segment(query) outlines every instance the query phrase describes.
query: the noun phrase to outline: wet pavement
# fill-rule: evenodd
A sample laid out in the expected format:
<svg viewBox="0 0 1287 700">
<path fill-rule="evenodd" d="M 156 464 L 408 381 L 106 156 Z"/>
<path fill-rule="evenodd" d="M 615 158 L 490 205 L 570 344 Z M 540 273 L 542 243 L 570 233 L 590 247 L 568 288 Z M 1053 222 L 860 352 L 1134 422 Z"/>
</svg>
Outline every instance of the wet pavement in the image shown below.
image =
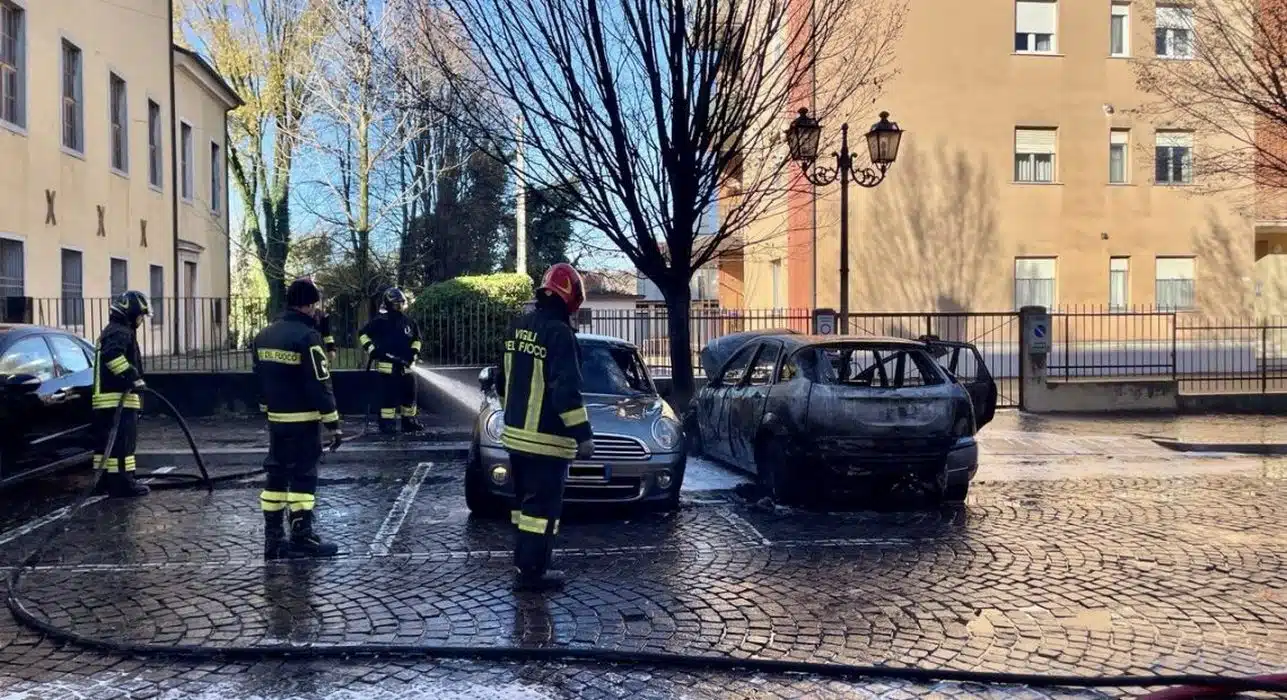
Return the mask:
<svg viewBox="0 0 1287 700">
<path fill-rule="evenodd" d="M 511 526 L 467 517 L 458 459 L 407 459 L 391 453 L 326 465 L 319 499 L 325 531 L 339 542 L 345 555 L 331 562 L 264 565 L 258 556 L 262 529 L 254 475 L 221 482 L 214 492 L 169 489 L 137 502 L 94 501 L 63 524 L 46 517 L 73 500 L 85 477 L 73 473 L 9 497 L 0 520 L 0 560 L 10 566 L 45 537 L 54 537 L 36 569 L 24 577 L 20 594 L 31 613 L 61 628 L 99 639 L 146 646 L 425 645 L 583 647 L 902 666 L 1055 673 L 1254 673 L 1287 669 L 1287 460 L 1173 453 L 1121 429 L 1062 431 L 1067 423 L 1034 425 L 1002 417 L 984 433 L 981 471 L 965 507 L 924 511 L 815 513 L 762 509 L 741 500 L 732 489 L 745 477 L 702 462 L 693 463 L 678 513 L 579 511 L 565 519 L 556 555 L 572 581 L 561 594 L 516 596 L 507 589 Z M 1117 694 L 881 681 L 854 683 L 758 674 L 693 672 L 640 667 L 373 659 L 180 662 L 99 654 L 45 641 L 0 617 L 0 699 L 89 698 L 370 698 L 736 698 L 1097 697 Z M 216 464 L 215 474 L 253 472 L 256 463 Z"/>
</svg>

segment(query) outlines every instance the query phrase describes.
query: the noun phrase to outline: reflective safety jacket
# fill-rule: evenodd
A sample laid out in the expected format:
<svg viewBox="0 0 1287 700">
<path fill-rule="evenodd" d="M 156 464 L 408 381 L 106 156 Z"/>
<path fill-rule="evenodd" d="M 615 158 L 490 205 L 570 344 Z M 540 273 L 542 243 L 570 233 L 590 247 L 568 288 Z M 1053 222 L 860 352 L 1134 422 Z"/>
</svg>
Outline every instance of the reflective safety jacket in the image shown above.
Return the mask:
<svg viewBox="0 0 1287 700">
<path fill-rule="evenodd" d="M 572 328 L 560 312 L 539 308 L 522 316 L 511 325 L 504 347 L 502 374 L 497 383 L 502 392 L 505 426 L 502 433 L 502 442 L 508 450 L 569 460 L 575 458 L 577 443 L 592 438 L 592 432 L 582 398 L 579 348 Z"/>
<path fill-rule="evenodd" d="M 372 369 L 385 375 L 394 373 L 394 364 L 387 356 L 392 356 L 409 365 L 415 360 L 422 346 L 418 328 L 414 321 L 401 312 L 392 311 L 380 314 L 365 325 L 359 332 L 359 343 L 370 356 L 373 362 Z"/>
<path fill-rule="evenodd" d="M 328 362 L 321 337 L 315 327 L 315 321 L 312 317 L 289 309 L 276 321 L 258 334 L 252 344 L 254 371 L 259 383 L 262 400 L 261 409 L 266 411 L 269 423 L 296 423 L 307 422 L 338 423 L 339 419 L 332 387 Z"/>
<path fill-rule="evenodd" d="M 321 312 L 318 317 L 317 326 L 317 330 L 321 336 L 323 345 L 326 352 L 336 352 L 336 342 L 331 330 L 330 316 L 324 312 Z"/>
<path fill-rule="evenodd" d="M 135 381 L 143 377 L 143 366 L 134 329 L 122 321 L 113 318 L 101 333 L 98 341 L 94 366 L 94 388 L 91 402 L 94 409 L 116 409 L 124 392 L 132 392 Z M 125 399 L 124 408 L 141 409 L 141 399 L 137 393 L 131 393 Z"/>
</svg>

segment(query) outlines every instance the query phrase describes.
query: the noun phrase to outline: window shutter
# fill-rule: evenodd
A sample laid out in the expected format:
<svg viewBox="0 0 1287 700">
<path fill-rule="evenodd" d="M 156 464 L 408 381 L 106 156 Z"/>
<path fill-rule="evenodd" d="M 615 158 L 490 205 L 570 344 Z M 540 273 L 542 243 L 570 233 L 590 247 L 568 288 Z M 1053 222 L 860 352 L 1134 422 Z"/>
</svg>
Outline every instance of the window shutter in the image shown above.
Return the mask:
<svg viewBox="0 0 1287 700">
<path fill-rule="evenodd" d="M 1058 5 L 1056 1 L 1038 0 L 1016 0 L 1016 33 L 1055 34 L 1057 9 Z"/>
<path fill-rule="evenodd" d="M 1170 6 L 1158 6 L 1156 9 L 1156 27 L 1164 29 L 1190 29 L 1193 23 L 1192 18 L 1192 10 L 1189 8 Z"/>
<path fill-rule="evenodd" d="M 1156 261 L 1156 280 L 1194 279 L 1194 272 L 1195 262 L 1193 257 L 1159 257 Z"/>
<path fill-rule="evenodd" d="M 1055 154 L 1057 129 L 1024 129 L 1020 128 L 1015 130 L 1015 154 Z"/>
<path fill-rule="evenodd" d="M 1161 147 L 1183 147 L 1192 148 L 1193 141 L 1191 132 L 1173 131 L 1161 131 L 1156 133 L 1156 146 Z"/>
<path fill-rule="evenodd" d="M 1110 133 L 1110 143 L 1115 144 L 1127 144 L 1129 140 L 1129 131 L 1125 130 L 1112 130 Z"/>
</svg>

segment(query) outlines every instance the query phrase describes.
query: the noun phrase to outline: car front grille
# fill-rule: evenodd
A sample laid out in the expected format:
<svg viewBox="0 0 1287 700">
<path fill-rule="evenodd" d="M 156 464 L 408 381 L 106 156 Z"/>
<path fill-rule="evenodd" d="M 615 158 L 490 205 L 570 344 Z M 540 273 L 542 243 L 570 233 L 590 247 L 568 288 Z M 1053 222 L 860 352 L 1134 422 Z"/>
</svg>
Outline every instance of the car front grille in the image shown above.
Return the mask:
<svg viewBox="0 0 1287 700">
<path fill-rule="evenodd" d="M 642 494 L 642 480 L 636 477 L 618 477 L 599 484 L 592 484 L 568 482 L 564 491 L 564 500 L 568 502 L 580 502 L 584 503 L 603 502 L 628 502 L 638 500 Z"/>
<path fill-rule="evenodd" d="M 648 459 L 649 451 L 642 441 L 633 437 L 613 435 L 596 435 L 593 440 L 595 452 L 591 460 L 608 462 L 615 461 L 634 461 Z"/>
</svg>

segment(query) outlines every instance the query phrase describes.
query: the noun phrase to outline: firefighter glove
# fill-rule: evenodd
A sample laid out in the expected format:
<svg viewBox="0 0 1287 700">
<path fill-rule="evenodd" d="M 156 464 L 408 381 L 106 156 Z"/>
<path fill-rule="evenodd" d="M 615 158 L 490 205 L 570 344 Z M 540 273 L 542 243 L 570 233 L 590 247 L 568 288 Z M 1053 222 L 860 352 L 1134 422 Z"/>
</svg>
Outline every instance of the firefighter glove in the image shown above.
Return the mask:
<svg viewBox="0 0 1287 700">
<path fill-rule="evenodd" d="M 593 456 L 594 452 L 594 445 L 592 440 L 583 440 L 577 444 L 576 459 L 587 459 Z"/>
<path fill-rule="evenodd" d="M 146 383 L 141 377 L 133 382 L 133 387 L 136 389 L 141 389 L 146 388 Z"/>
</svg>

